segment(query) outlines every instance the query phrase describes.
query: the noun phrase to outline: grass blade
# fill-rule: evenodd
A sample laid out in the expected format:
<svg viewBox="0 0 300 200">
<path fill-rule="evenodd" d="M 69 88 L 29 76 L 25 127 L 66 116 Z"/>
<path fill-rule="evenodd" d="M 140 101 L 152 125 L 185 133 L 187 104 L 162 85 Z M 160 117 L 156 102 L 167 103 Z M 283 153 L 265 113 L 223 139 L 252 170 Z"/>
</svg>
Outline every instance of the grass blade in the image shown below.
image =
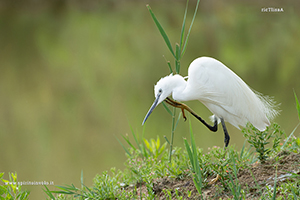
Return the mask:
<svg viewBox="0 0 300 200">
<path fill-rule="evenodd" d="M 175 58 L 176 58 L 176 57 L 173 50 L 172 46 L 168 37 L 166 33 L 159 22 L 154 14 L 151 9 L 149 5 L 146 5 L 151 15 L 151 16 L 153 19 L 163 38 L 170 51 Z"/>
<path fill-rule="evenodd" d="M 189 157 L 190 161 L 194 171 L 195 171 L 194 166 L 194 162 L 192 154 L 191 149 L 186 139 L 184 139 L 184 143 Z"/>
<path fill-rule="evenodd" d="M 187 0 L 185 11 L 183 21 L 181 32 L 180 41 L 180 46 L 179 44 L 180 48 L 180 52 L 181 51 L 182 45 L 184 41 L 184 34 L 186 21 L 186 17 L 187 13 L 188 5 L 189 0 Z"/>
<path fill-rule="evenodd" d="M 171 66 L 170 61 L 167 61 L 168 66 L 171 74 L 172 73 L 173 73 L 172 67 Z"/>
<path fill-rule="evenodd" d="M 83 191 L 84 186 L 85 188 L 84 182 L 83 173 L 83 169 L 81 172 L 81 188 Z"/>
<path fill-rule="evenodd" d="M 170 164 L 172 159 L 173 143 L 174 139 L 175 127 L 175 122 L 176 108 L 174 107 L 173 109 L 172 122 L 171 138 L 170 148 L 169 157 L 169 159 Z"/>
<path fill-rule="evenodd" d="M 245 148 L 246 140 L 245 140 L 242 148 L 240 154 L 239 158 L 241 161 L 244 155 L 244 152 Z"/>
<path fill-rule="evenodd" d="M 164 107 L 171 116 L 173 116 L 173 114 L 171 110 L 169 109 L 165 103 L 164 101 L 163 104 Z"/>
<path fill-rule="evenodd" d="M 164 137 L 167 143 L 170 145 L 170 143 L 166 136 L 164 134 Z"/>
<path fill-rule="evenodd" d="M 179 74 L 180 70 L 180 54 L 181 56 L 180 52 L 180 48 L 178 44 L 176 44 L 176 56 L 175 65 L 176 73 Z"/>
<path fill-rule="evenodd" d="M 293 187 L 291 189 L 294 199 L 298 199 L 298 198 Z"/>
<path fill-rule="evenodd" d="M 193 27 L 194 20 L 196 16 L 197 11 L 199 6 L 200 0 L 198 0 L 197 3 L 193 17 L 193 18 L 188 31 L 184 44 L 181 54 L 181 57 L 184 55 L 186 48 L 189 37 L 191 31 L 192 25 Z"/>
<path fill-rule="evenodd" d="M 197 154 L 197 150 L 195 142 L 194 135 L 192 130 L 191 121 L 189 121 L 190 130 L 191 144 L 191 150 L 188 148 L 186 148 L 188 152 L 190 159 L 191 162 L 195 173 L 194 176 L 193 181 L 196 188 L 198 192 L 201 196 L 201 199 L 203 199 L 202 192 L 202 174 L 198 158 Z M 187 143 L 186 141 L 186 147 L 189 147 Z"/>
<path fill-rule="evenodd" d="M 175 129 L 176 129 L 182 114 L 181 111 L 178 116 L 178 117 L 177 121 L 175 125 Z"/>
<path fill-rule="evenodd" d="M 167 60 L 163 54 L 163 57 L 165 60 L 169 68 L 171 74 L 173 74 L 173 71 L 171 66 L 170 61 Z"/>
<path fill-rule="evenodd" d="M 142 142 L 140 144 L 140 138 L 139 140 L 138 135 L 135 134 L 133 130 L 131 125 L 129 123 L 130 128 L 136 144 L 140 151 L 143 152 L 143 157 L 144 155 L 147 159 L 148 155 L 147 150 Z M 131 143 L 127 137 L 126 139 L 123 135 L 123 137 L 130 146 L 135 150 L 137 149 L 131 144 Z M 145 140 L 144 139 L 144 133 L 145 127 L 144 125 L 141 141 Z"/>
<path fill-rule="evenodd" d="M 127 144 L 133 148 L 135 151 L 136 149 L 133 145 L 129 140 L 129 139 L 122 135 L 123 139 L 127 142 Z M 127 137 L 128 137 L 128 136 L 127 135 Z"/>
<path fill-rule="evenodd" d="M 128 155 L 131 157 L 131 155 L 129 151 L 128 151 L 126 147 L 125 149 L 125 147 L 121 141 L 115 136 L 115 137 L 120 144 Z"/>
<path fill-rule="evenodd" d="M 300 107 L 298 99 L 296 95 L 295 90 L 294 93 L 296 104 L 296 108 L 298 112 L 298 117 L 300 121 Z"/>
<path fill-rule="evenodd" d="M 137 146 L 139 146 L 139 142 L 137 136 L 136 138 L 136 134 L 135 134 L 133 129 L 130 123 L 129 124 L 131 131 L 131 132 L 133 136 Z"/>
<path fill-rule="evenodd" d="M 289 136 L 285 141 L 286 142 L 282 145 L 281 149 L 283 150 L 285 146 L 291 137 L 294 133 L 298 127 L 300 123 L 298 123 L 298 124 L 294 129 Z"/>
<path fill-rule="evenodd" d="M 274 188 L 273 193 L 272 200 L 276 200 L 276 195 L 277 191 L 276 186 L 277 188 L 277 168 L 276 166 L 276 170 L 274 184 Z"/>
<path fill-rule="evenodd" d="M 52 193 L 45 184 L 44 186 L 46 190 L 43 189 L 44 192 L 53 200 L 55 200 L 55 198 Z"/>
</svg>

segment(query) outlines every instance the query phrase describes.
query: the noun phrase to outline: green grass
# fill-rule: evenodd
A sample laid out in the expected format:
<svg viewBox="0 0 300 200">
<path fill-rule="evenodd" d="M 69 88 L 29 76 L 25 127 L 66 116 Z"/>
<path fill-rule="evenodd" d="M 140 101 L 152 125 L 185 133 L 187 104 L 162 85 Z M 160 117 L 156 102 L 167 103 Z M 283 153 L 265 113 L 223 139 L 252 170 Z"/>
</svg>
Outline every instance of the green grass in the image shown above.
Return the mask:
<svg viewBox="0 0 300 200">
<path fill-rule="evenodd" d="M 173 158 L 169 163 L 169 149 L 165 148 L 165 144 L 161 144 L 159 138 L 147 140 L 141 137 L 136 147 L 126 138 L 124 138 L 127 144 L 122 144 L 126 150 L 127 160 L 125 163 L 126 168 L 123 170 L 117 170 L 113 168 L 98 175 L 94 179 L 94 183 L 92 187 L 86 187 L 82 181 L 80 189 L 76 187 L 72 184 L 67 186 L 57 186 L 58 190 L 50 192 L 47 187 L 45 191 L 50 199 L 145 199 L 155 199 L 157 197 L 154 191 L 154 183 L 163 178 L 178 181 L 188 179 L 193 179 L 196 188 L 198 192 L 198 198 L 206 199 L 203 195 L 203 190 L 211 188 L 208 184 L 209 179 L 219 174 L 221 178 L 220 180 L 221 186 L 216 195 L 221 196 L 225 194 L 233 199 L 245 199 L 247 194 L 250 192 L 250 188 L 242 187 L 237 178 L 239 171 L 249 168 L 254 164 L 258 162 L 258 155 L 253 154 L 255 148 L 249 149 L 244 146 L 241 150 L 237 150 L 234 146 L 229 146 L 226 151 L 222 148 L 218 147 L 211 148 L 207 153 L 203 153 L 203 149 L 197 148 L 193 135 L 192 129 L 190 133 L 191 139 L 191 148 L 186 139 L 184 139 L 185 149 L 175 147 L 172 154 Z M 282 184 L 278 184 L 276 172 L 274 183 L 274 188 L 267 185 L 262 186 L 257 183 L 256 189 L 261 194 L 263 199 L 282 199 L 283 197 L 300 198 L 298 190 L 299 184 L 299 174 L 293 173 L 290 178 Z M 300 153 L 299 138 L 292 136 L 284 149 L 270 147 L 273 149 L 268 154 L 267 160 L 273 159 L 280 151 Z M 165 199 L 181 199 L 192 195 L 192 191 L 179 191 L 176 187 L 162 190 Z M 280 194 L 278 198 L 275 195 Z"/>
</svg>

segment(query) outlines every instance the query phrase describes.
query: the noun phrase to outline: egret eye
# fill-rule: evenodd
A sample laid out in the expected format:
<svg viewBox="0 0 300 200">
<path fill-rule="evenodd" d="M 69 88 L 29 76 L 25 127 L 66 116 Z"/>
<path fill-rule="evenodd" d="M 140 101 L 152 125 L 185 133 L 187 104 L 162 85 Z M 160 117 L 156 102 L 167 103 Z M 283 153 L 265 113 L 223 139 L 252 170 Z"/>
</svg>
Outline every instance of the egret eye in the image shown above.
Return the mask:
<svg viewBox="0 0 300 200">
<path fill-rule="evenodd" d="M 157 92 L 162 93 L 162 89 L 158 89 L 160 90 Z"/>
</svg>

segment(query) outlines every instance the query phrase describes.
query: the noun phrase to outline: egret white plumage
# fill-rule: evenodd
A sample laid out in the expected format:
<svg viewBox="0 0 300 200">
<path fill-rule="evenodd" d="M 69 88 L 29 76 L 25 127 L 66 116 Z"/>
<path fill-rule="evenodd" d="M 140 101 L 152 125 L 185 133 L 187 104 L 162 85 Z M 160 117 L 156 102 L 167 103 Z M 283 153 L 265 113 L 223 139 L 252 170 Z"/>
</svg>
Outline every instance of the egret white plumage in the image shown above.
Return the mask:
<svg viewBox="0 0 300 200">
<path fill-rule="evenodd" d="M 165 101 L 175 107 L 181 108 L 185 119 L 184 110 L 188 111 L 199 120 L 208 128 L 212 131 L 217 131 L 219 122 L 221 122 L 225 136 L 225 147 L 227 147 L 230 139 L 228 132 L 225 125 L 225 121 L 228 122 L 239 129 L 240 126 L 245 127 L 248 121 L 249 122 L 260 131 L 264 131 L 270 124 L 270 120 L 274 118 L 278 113 L 272 100 L 250 89 L 248 85 L 238 76 L 221 62 L 213 58 L 207 57 L 201 57 L 194 60 L 189 67 L 187 81 L 181 76 L 177 74 L 172 76 L 172 74 L 160 79 L 154 87 L 155 101 L 144 118 L 143 125 L 156 106 Z M 214 127 L 208 124 L 187 106 L 179 102 L 184 101 L 191 101 L 193 100 L 198 100 L 208 108 L 214 114 L 211 118 L 214 123 Z M 175 102 L 169 98 L 171 94 Z"/>
</svg>

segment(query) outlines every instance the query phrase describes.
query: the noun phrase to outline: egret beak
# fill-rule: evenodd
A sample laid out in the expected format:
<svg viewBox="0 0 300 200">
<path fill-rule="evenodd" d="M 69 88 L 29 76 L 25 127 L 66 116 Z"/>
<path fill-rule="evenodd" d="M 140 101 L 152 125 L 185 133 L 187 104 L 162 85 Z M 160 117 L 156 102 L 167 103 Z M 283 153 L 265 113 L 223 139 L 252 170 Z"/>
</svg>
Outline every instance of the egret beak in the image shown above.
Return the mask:
<svg viewBox="0 0 300 200">
<path fill-rule="evenodd" d="M 150 108 L 144 119 L 142 123 L 143 126 L 144 124 L 145 123 L 147 119 L 150 115 L 157 105 L 160 97 L 161 96 L 161 92 L 160 94 L 159 92 L 154 102 Z"/>
</svg>

